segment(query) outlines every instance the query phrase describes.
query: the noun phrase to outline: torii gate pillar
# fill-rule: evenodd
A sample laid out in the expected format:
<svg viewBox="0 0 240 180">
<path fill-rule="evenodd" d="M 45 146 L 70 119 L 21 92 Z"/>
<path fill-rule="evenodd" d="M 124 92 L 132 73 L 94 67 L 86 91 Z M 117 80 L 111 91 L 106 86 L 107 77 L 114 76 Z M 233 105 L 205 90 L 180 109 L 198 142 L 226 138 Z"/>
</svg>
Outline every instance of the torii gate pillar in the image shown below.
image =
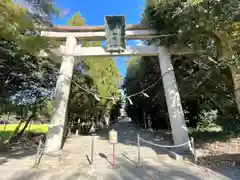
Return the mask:
<svg viewBox="0 0 240 180">
<path fill-rule="evenodd" d="M 63 57 L 60 69 L 59 75 L 56 86 L 55 97 L 54 107 L 48 132 L 44 151 L 49 153 L 57 151 L 61 149 L 64 133 L 64 128 L 66 128 L 67 118 L 67 110 L 69 97 L 72 78 L 74 65 L 74 57 L 72 56 L 63 56 Z M 77 41 L 75 37 L 71 36 L 70 36 L 68 37 L 67 37 L 65 49 L 65 53 L 73 53 L 77 44 Z"/>
<path fill-rule="evenodd" d="M 159 47 L 158 54 L 159 63 L 161 71 L 164 89 L 166 101 L 167 104 L 169 117 L 172 131 L 172 135 L 174 142 L 175 145 L 183 144 L 189 142 L 188 131 L 186 126 L 185 119 L 181 103 L 180 96 L 176 80 L 173 66 L 171 60 L 171 55 L 167 50 L 165 47 Z M 184 146 L 180 148 L 182 149 L 189 150 L 189 145 L 191 144 L 187 144 Z"/>
</svg>

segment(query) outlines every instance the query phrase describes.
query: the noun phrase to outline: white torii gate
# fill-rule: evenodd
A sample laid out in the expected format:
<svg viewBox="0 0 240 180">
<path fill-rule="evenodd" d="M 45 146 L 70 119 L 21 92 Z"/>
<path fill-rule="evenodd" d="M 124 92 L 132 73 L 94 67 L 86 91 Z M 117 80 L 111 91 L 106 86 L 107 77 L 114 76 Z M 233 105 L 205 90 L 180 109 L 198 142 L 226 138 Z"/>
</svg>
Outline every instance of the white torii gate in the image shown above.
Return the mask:
<svg viewBox="0 0 240 180">
<path fill-rule="evenodd" d="M 59 75 L 56 86 L 55 101 L 54 109 L 53 111 L 46 142 L 45 152 L 52 152 L 60 150 L 62 147 L 62 143 L 67 122 L 67 110 L 74 65 L 74 56 L 87 57 L 114 56 L 158 56 L 162 77 L 169 116 L 174 144 L 182 144 L 189 141 L 188 133 L 185 120 L 175 76 L 174 70 L 171 61 L 171 54 L 182 54 L 177 52 L 173 52 L 169 53 L 169 50 L 164 47 L 150 46 L 130 46 L 126 48 L 125 52 L 121 53 L 107 53 L 103 47 L 81 47 L 81 44 L 77 45 L 77 40 L 105 40 L 105 31 L 104 26 L 81 26 L 77 27 L 59 26 L 52 31 L 42 31 L 41 36 L 66 39 L 66 44 L 53 52 L 56 56 L 63 56 Z M 126 40 L 135 39 L 144 40 L 159 37 L 155 31 L 145 28 L 140 25 L 126 25 Z M 48 56 L 46 52 L 41 52 L 39 56 Z M 184 149 L 188 149 L 189 147 L 185 145 Z"/>
</svg>

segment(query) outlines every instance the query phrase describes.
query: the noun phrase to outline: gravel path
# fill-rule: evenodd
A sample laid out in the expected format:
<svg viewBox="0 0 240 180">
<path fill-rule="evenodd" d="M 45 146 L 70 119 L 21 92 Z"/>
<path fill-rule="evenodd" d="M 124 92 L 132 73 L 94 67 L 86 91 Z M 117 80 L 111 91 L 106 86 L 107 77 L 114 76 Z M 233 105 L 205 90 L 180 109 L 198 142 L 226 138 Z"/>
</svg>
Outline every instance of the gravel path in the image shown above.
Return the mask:
<svg viewBox="0 0 240 180">
<path fill-rule="evenodd" d="M 156 180 L 160 179 L 179 180 L 183 179 L 196 180 L 212 179 L 217 180 L 237 179 L 237 177 L 227 177 L 212 171 L 209 169 L 195 165 L 191 163 L 176 161 L 170 158 L 161 150 L 145 146 L 141 146 L 141 167 L 136 167 L 137 156 L 136 135 L 139 132 L 144 139 L 152 140 L 152 136 L 147 132 L 137 128 L 128 122 L 120 122 L 113 126 L 119 133 L 119 142 L 116 146 L 116 158 L 117 169 L 111 169 L 112 155 L 112 147 L 108 142 L 108 130 L 103 130 L 96 134 L 94 146 L 94 164 L 90 166 L 88 159 L 90 154 L 92 136 L 81 136 L 68 138 L 63 149 L 63 150 L 54 156 L 44 156 L 40 165 L 38 168 L 30 168 L 34 161 L 34 156 L 31 156 L 16 160 L 17 159 L 12 159 L 7 162 L 0 164 L 1 180 L 89 180 L 149 180 Z"/>
</svg>

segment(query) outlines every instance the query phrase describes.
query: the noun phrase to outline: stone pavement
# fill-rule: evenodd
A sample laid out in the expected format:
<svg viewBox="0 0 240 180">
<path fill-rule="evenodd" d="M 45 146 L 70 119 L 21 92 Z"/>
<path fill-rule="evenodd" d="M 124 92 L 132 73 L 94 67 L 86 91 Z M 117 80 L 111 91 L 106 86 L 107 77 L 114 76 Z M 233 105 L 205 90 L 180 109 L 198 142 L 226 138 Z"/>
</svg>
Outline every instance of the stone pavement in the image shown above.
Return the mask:
<svg viewBox="0 0 240 180">
<path fill-rule="evenodd" d="M 34 161 L 34 156 L 16 160 L 0 165 L 1 179 L 6 180 L 89 180 L 149 180 L 159 180 L 157 179 L 176 180 L 187 179 L 192 180 L 211 179 L 218 180 L 237 179 L 237 177 L 233 177 L 229 178 L 203 167 L 200 167 L 191 163 L 176 161 L 170 158 L 161 150 L 157 150 L 143 144 L 141 147 L 141 167 L 136 167 L 137 155 L 137 150 L 136 141 L 137 133 L 141 134 L 144 139 L 151 140 L 152 138 L 151 134 L 143 130 L 137 128 L 129 122 L 120 122 L 111 127 L 118 131 L 119 142 L 116 146 L 116 163 L 118 167 L 117 169 L 111 169 L 112 155 L 112 147 L 108 142 L 108 133 L 110 129 L 102 130 L 96 134 L 94 141 L 94 162 L 92 166 L 89 163 L 91 151 L 91 136 L 81 136 L 68 138 L 62 151 L 54 156 L 45 155 L 38 168 L 31 168 L 31 165 Z"/>
</svg>

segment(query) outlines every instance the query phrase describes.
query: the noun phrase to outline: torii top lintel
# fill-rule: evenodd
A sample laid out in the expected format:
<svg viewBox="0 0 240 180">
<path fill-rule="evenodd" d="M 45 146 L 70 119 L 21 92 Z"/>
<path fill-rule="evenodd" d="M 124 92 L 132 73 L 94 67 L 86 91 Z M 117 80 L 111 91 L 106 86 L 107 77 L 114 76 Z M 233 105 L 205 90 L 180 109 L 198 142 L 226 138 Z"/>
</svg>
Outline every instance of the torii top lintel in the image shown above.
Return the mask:
<svg viewBox="0 0 240 180">
<path fill-rule="evenodd" d="M 79 39 L 90 40 L 105 40 L 105 27 L 103 26 L 53 26 L 55 27 L 46 28 L 41 31 L 41 36 L 59 38 L 64 38 L 64 39 L 69 36 L 73 36 Z M 142 40 L 149 39 L 156 37 L 157 35 L 155 31 L 150 29 L 149 27 L 141 25 L 142 24 L 137 24 L 135 25 L 126 25 L 126 39 L 138 39 Z"/>
<path fill-rule="evenodd" d="M 55 26 L 47 28 L 42 29 L 45 31 L 65 32 L 98 32 L 105 31 L 105 26 L 101 25 L 102 26 Z M 150 28 L 141 24 L 128 24 L 130 25 L 126 25 L 126 30 L 151 30 Z"/>
</svg>

